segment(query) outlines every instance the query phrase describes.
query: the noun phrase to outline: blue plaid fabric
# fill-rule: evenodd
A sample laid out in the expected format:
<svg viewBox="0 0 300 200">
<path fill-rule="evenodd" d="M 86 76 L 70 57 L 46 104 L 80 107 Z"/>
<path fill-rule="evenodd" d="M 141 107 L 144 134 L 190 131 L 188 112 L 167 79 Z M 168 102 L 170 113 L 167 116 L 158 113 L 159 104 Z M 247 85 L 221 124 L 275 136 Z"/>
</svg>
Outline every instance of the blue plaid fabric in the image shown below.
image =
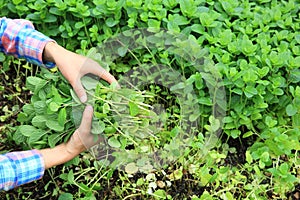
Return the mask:
<svg viewBox="0 0 300 200">
<path fill-rule="evenodd" d="M 8 190 L 23 184 L 28 183 L 41 178 L 44 174 L 45 167 L 42 156 L 37 150 L 31 150 L 29 151 L 13 152 L 2 155 L 0 155 L 0 190 Z"/>
<path fill-rule="evenodd" d="M 43 51 L 46 44 L 51 41 L 53 42 L 55 41 L 41 33 L 35 30 L 33 25 L 30 21 L 22 19 L 9 19 L 4 17 L 0 19 L 0 51 L 4 52 L 7 54 L 12 55 L 18 58 L 24 58 L 29 62 L 40 66 L 44 66 L 48 68 L 51 68 L 55 66 L 55 64 L 51 62 L 43 62 Z"/>
<path fill-rule="evenodd" d="M 17 19 L 13 20 L 4 17 L 0 19 L 0 50 L 7 54 L 12 55 L 18 58 L 25 58 L 27 61 L 37 65 L 44 66 L 51 68 L 55 66 L 55 64 L 50 62 L 45 63 L 43 60 L 43 51 L 46 44 L 51 41 L 54 41 L 41 33 L 35 30 L 33 25 L 29 20 Z M 45 169 L 43 159 L 40 153 L 36 150 L 29 151 L 15 152 L 8 153 L 4 155 L 0 155 L 0 190 L 8 190 L 18 186 L 38 179 L 42 177 Z"/>
</svg>

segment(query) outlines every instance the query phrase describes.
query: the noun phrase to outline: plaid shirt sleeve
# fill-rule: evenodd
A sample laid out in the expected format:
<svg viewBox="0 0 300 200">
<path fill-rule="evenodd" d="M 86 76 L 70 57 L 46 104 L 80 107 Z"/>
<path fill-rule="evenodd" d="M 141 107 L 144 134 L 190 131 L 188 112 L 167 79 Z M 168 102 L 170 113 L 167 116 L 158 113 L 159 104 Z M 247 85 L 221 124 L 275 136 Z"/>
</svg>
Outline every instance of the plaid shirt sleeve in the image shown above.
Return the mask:
<svg viewBox="0 0 300 200">
<path fill-rule="evenodd" d="M 51 68 L 55 66 L 55 64 L 50 62 L 43 62 L 43 52 L 45 45 L 49 42 L 53 40 L 41 33 L 35 30 L 33 25 L 30 21 L 22 19 L 9 19 L 4 17 L 0 19 L 0 50 L 7 54 L 12 55 L 18 58 L 25 58 L 29 62 L 40 66 L 44 66 L 48 68 Z"/>
<path fill-rule="evenodd" d="M 0 156 L 0 190 L 8 190 L 23 184 L 39 179 L 44 175 L 45 168 L 42 156 L 37 150 L 30 150 L 28 151 L 12 152 Z"/>
</svg>

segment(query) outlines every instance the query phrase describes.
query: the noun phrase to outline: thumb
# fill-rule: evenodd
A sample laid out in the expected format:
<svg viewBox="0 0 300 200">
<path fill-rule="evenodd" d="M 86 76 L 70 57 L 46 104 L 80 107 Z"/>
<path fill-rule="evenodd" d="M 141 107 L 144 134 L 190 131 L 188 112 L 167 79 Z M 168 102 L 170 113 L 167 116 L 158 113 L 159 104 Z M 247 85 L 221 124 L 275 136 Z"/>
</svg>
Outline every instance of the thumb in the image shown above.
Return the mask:
<svg viewBox="0 0 300 200">
<path fill-rule="evenodd" d="M 82 120 L 77 132 L 82 144 L 84 145 L 85 149 L 89 149 L 99 143 L 102 139 L 100 136 L 101 135 L 95 135 L 91 134 L 91 130 L 93 115 L 93 110 L 92 106 L 88 105 L 87 107 L 86 105 L 85 111 L 84 109 Z"/>
<path fill-rule="evenodd" d="M 81 83 L 80 79 L 77 79 L 77 80 L 73 86 L 73 88 L 76 94 L 82 103 L 85 103 L 87 100 L 87 96 L 86 92 Z"/>
<path fill-rule="evenodd" d="M 91 129 L 92 120 L 93 116 L 93 110 L 92 106 L 88 105 L 84 110 L 80 126 L 79 127 L 74 133 L 71 137 L 69 141 L 66 143 L 66 147 L 68 151 L 69 152 L 73 155 L 77 155 L 83 151 L 93 146 L 95 144 L 91 142 L 93 141 L 93 138 L 90 133 Z"/>
<path fill-rule="evenodd" d="M 82 118 L 81 123 L 78 129 L 79 129 L 79 132 L 84 134 L 87 133 L 85 134 L 90 134 L 92 124 L 93 114 L 93 107 L 91 105 L 87 105 L 84 110 Z"/>
</svg>

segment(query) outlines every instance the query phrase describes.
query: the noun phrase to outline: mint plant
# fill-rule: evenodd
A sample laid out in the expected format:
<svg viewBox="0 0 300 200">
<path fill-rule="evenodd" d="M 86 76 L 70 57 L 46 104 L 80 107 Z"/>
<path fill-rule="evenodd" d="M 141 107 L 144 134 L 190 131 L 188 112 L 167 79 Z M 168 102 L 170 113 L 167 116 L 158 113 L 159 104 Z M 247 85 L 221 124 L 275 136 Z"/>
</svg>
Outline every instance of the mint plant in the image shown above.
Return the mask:
<svg viewBox="0 0 300 200">
<path fill-rule="evenodd" d="M 32 21 L 38 30 L 52 37 L 60 44 L 77 53 L 90 56 L 111 72 L 120 80 L 125 77 L 134 82 L 148 83 L 117 91 L 104 83 L 97 85 L 85 84 L 96 110 L 94 118 L 93 131 L 106 138 L 106 144 L 100 148 L 108 147 L 115 150 L 115 157 L 122 158 L 121 153 L 127 151 L 140 155 L 151 150 L 146 145 L 165 151 L 159 158 L 164 156 L 173 161 L 163 164 L 164 173 L 158 170 L 146 160 L 129 157 L 130 162 L 124 163 L 125 172 L 113 178 L 112 172 L 106 169 L 109 165 L 103 157 L 102 162 L 92 161 L 86 154 L 72 163 L 80 163 L 80 172 L 73 171 L 74 179 L 64 171 L 61 179 L 67 182 L 63 189 L 72 185 L 79 189 L 73 193 L 69 189 L 66 195 L 56 186 L 55 195 L 62 193 L 61 198 L 85 198 L 100 197 L 99 192 L 108 190 L 99 186 L 108 183 L 112 179 L 116 180 L 110 190 L 113 198 L 129 198 L 133 197 L 150 198 L 174 198 L 182 199 L 191 197 L 195 199 L 231 198 L 242 199 L 281 199 L 294 194 L 300 179 L 296 173 L 299 169 L 299 67 L 300 43 L 299 2 L 294 0 L 287 1 L 261 0 L 255 2 L 231 0 L 208 1 L 188 0 L 139 1 L 127 0 L 118 1 L 96 0 L 91 1 L 31 0 L 16 0 L 5 2 L 0 0 L 0 15 L 15 18 L 26 18 Z M 76 101 L 70 86 L 59 73 L 54 73 L 44 70 L 40 73 L 36 73 L 28 65 L 1 54 L 0 59 L 5 73 L 13 66 L 23 67 L 29 70 L 22 78 L 27 80 L 26 87 L 32 95 L 29 103 L 24 106 L 18 116 L 18 123 L 15 128 L 8 128 L 4 130 L 17 130 L 11 133 L 15 142 L 25 148 L 41 148 L 55 145 L 66 140 L 75 129 L 80 117 L 81 105 Z M 164 182 L 169 181 L 171 186 L 159 188 L 157 183 L 151 180 L 151 194 L 147 193 L 150 183 L 146 183 L 147 170 L 153 170 Z M 223 148 L 232 141 L 240 141 L 239 146 L 245 145 L 246 152 L 239 153 L 246 158 L 238 161 L 238 167 L 233 160 L 237 158 L 231 147 Z M 171 83 L 166 79 L 161 79 L 165 85 L 149 80 L 155 80 L 168 75 L 178 78 L 176 84 Z M 4 107 L 2 119 L 13 117 L 18 108 L 12 112 Z M 180 175 L 181 179 L 169 179 L 173 171 Z M 157 134 L 150 136 L 149 132 L 155 123 Z M 97 181 L 93 183 L 81 174 L 88 174 Z M 179 135 L 185 138 L 188 134 L 189 142 L 175 137 Z M 179 191 L 179 185 L 186 188 L 185 193 Z M 115 163 L 121 163 L 125 160 L 114 159 Z M 72 168 L 70 164 L 65 166 L 64 170 Z M 211 141 L 212 146 L 206 145 L 206 141 Z M 108 102 L 116 102 L 121 105 L 115 105 Z M 127 176 L 139 177 L 136 180 Z M 19 87 L 19 92 L 26 88 Z M 198 187 L 192 187 L 195 182 Z M 132 124 L 128 120 L 135 120 Z"/>
</svg>

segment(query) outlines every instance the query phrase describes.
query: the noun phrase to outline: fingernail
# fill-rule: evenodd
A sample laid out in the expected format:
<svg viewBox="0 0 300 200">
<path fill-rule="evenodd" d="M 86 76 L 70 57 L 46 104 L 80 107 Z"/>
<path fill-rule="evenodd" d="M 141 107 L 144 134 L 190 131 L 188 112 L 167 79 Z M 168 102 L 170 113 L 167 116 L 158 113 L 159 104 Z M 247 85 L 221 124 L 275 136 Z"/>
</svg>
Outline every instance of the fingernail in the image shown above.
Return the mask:
<svg viewBox="0 0 300 200">
<path fill-rule="evenodd" d="M 84 95 L 85 96 L 81 96 L 80 99 L 81 102 L 84 103 L 87 101 L 87 97 Z"/>
<path fill-rule="evenodd" d="M 87 104 L 86 109 L 88 109 L 92 110 L 94 108 L 90 105 L 88 105 Z"/>
</svg>

